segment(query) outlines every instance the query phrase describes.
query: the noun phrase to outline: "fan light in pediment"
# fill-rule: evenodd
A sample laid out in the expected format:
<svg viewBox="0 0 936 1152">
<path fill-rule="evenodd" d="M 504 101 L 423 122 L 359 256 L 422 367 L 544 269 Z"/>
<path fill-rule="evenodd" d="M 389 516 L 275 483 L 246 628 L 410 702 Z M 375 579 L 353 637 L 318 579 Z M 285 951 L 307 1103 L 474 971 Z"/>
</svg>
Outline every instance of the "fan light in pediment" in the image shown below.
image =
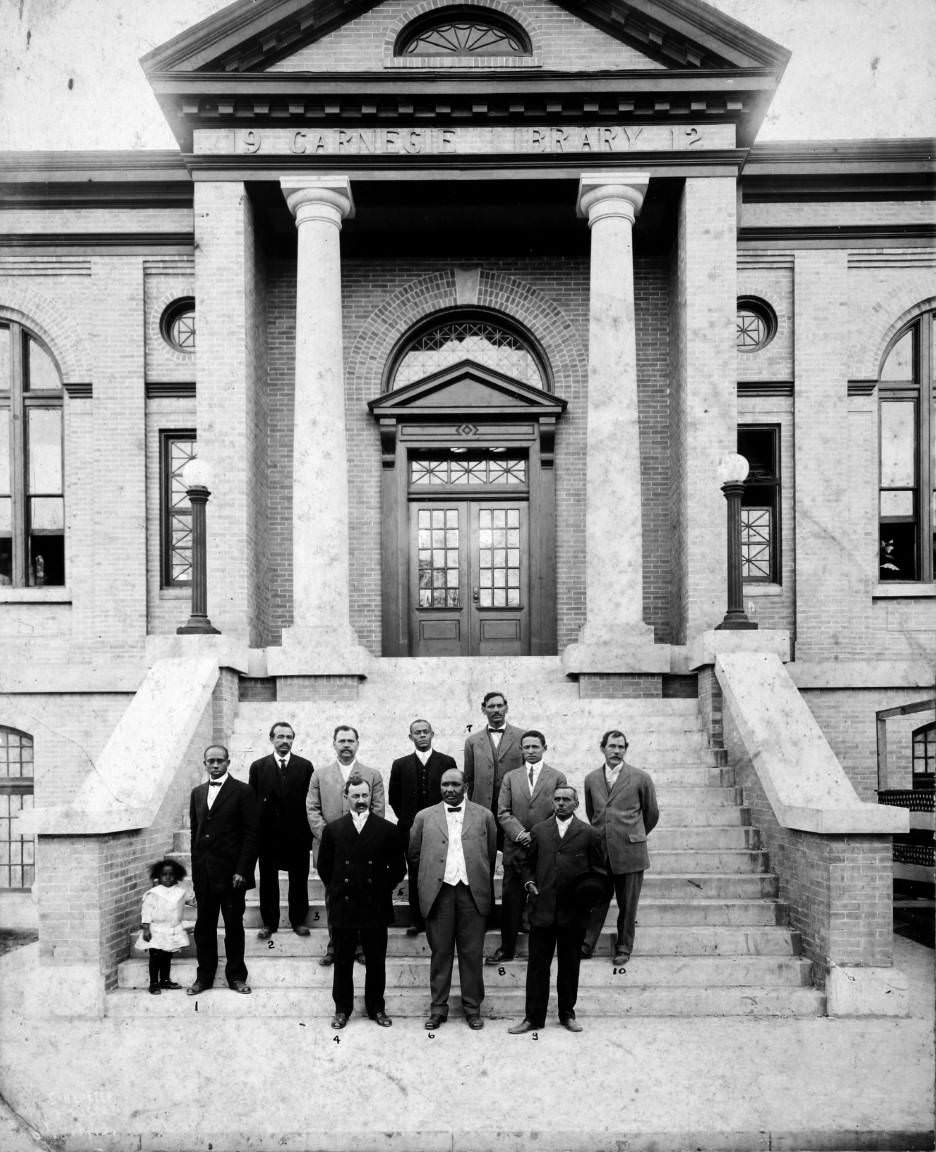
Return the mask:
<svg viewBox="0 0 936 1152">
<path fill-rule="evenodd" d="M 540 365 L 528 346 L 515 332 L 488 320 L 471 318 L 448 320 L 424 330 L 409 343 L 398 360 L 393 377 L 392 388 L 399 388 L 427 377 L 463 362 L 469 361 L 537 388 L 548 387 Z"/>
<path fill-rule="evenodd" d="M 447 9 L 433 13 L 430 18 L 415 22 L 403 30 L 396 43 L 396 56 L 446 56 L 463 57 L 486 56 L 518 56 L 529 55 L 531 51 L 529 39 L 518 24 L 504 16 L 484 12 Z"/>
</svg>

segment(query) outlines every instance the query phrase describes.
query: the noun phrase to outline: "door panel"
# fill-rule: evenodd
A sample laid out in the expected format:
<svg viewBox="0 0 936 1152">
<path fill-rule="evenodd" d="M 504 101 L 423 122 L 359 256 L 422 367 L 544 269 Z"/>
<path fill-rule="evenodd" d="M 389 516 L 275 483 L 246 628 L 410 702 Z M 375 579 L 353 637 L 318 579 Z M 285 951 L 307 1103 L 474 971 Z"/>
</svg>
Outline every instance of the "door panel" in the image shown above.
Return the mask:
<svg viewBox="0 0 936 1152">
<path fill-rule="evenodd" d="M 528 559 L 528 506 L 525 500 L 490 500 L 410 501 L 410 652 L 416 656 L 520 655 L 529 652 Z"/>
</svg>

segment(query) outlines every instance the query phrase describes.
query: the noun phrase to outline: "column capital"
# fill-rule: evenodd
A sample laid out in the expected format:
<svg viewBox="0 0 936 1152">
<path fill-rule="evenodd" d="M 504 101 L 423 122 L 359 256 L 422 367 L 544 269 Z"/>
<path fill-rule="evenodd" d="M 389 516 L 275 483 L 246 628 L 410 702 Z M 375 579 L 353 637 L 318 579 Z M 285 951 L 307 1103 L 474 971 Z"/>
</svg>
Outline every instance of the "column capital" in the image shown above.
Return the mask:
<svg viewBox="0 0 936 1152">
<path fill-rule="evenodd" d="M 577 204 L 577 216 L 587 218 L 590 228 L 599 220 L 609 217 L 623 217 L 633 225 L 642 205 L 650 180 L 650 173 L 619 171 L 589 173 L 580 177 Z"/>
<path fill-rule="evenodd" d="M 301 176 L 291 176 L 280 179 L 281 188 L 290 210 L 295 218 L 297 227 L 308 220 L 325 220 L 335 224 L 339 229 L 344 218 L 354 218 L 355 208 L 348 177 L 340 176 L 317 177 Z"/>
</svg>

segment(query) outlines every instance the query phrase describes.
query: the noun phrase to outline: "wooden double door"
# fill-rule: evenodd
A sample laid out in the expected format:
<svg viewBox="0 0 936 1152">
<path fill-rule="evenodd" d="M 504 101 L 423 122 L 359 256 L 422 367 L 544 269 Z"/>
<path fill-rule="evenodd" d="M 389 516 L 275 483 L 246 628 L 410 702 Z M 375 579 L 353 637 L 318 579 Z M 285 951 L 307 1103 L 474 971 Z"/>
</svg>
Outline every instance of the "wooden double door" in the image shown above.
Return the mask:
<svg viewBox="0 0 936 1152">
<path fill-rule="evenodd" d="M 530 653 L 530 564 L 529 501 L 525 498 L 410 498 L 408 503 L 409 525 L 409 595 L 411 655 L 420 656 L 522 655 Z"/>
</svg>

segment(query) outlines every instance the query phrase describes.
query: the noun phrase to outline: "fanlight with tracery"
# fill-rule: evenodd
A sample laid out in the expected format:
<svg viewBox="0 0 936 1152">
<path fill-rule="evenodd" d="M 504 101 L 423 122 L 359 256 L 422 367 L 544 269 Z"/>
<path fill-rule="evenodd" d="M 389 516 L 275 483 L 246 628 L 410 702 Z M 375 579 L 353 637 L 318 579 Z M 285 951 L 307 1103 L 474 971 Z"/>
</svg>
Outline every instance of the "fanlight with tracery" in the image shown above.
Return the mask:
<svg viewBox="0 0 936 1152">
<path fill-rule="evenodd" d="M 402 56 L 425 55 L 475 56 L 517 56 L 529 54 L 529 49 L 520 36 L 507 28 L 492 22 L 472 19 L 445 22 L 425 26 L 413 35 L 404 38 L 398 52 Z"/>
<path fill-rule="evenodd" d="M 394 375 L 393 387 L 402 387 L 466 360 L 471 361 L 538 388 L 544 387 L 543 375 L 538 363 L 524 342 L 512 332 L 493 323 L 477 320 L 460 320 L 443 323 L 419 335 L 408 347 L 399 362 Z"/>
</svg>

